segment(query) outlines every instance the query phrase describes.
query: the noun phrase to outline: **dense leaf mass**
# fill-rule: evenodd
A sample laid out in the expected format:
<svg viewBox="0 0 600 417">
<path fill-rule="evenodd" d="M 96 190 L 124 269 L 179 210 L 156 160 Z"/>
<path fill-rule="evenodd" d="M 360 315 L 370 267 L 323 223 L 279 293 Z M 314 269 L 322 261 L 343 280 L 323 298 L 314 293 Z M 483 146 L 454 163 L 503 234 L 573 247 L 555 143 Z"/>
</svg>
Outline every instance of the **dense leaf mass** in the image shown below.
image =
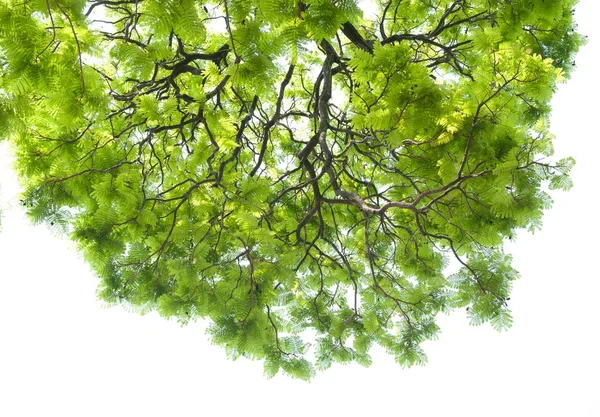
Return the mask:
<svg viewBox="0 0 600 417">
<path fill-rule="evenodd" d="M 268 376 L 281 370 L 304 379 L 336 362 L 370 364 L 369 347 L 379 343 L 404 366 L 426 361 L 420 343 L 437 335 L 436 314 L 466 307 L 473 325 L 488 322 L 499 330 L 511 325 L 507 301 L 516 273 L 501 246 L 519 228 L 540 228 L 542 212 L 553 203 L 546 190 L 570 188 L 571 158 L 552 162 L 552 135 L 548 132 L 549 98 L 572 68 L 572 56 L 582 42 L 571 19 L 575 0 L 381 0 L 368 11 L 356 0 L 70 0 L 10 0 L 0 3 L 0 135 L 13 143 L 26 192 L 22 198 L 32 218 L 69 232 L 101 280 L 99 297 L 142 313 L 154 310 L 185 323 L 200 317 L 211 320 L 210 337 L 231 355 L 262 359 Z M 456 273 L 444 273 L 451 261 L 456 264 Z"/>
</svg>

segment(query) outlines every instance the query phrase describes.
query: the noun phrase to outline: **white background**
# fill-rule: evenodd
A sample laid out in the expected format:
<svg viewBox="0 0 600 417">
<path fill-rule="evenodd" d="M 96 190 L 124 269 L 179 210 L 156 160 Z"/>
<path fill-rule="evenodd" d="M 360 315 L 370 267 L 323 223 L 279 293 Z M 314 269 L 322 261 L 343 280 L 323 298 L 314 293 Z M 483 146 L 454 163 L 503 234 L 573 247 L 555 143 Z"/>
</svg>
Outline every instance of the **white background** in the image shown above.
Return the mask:
<svg viewBox="0 0 600 417">
<path fill-rule="evenodd" d="M 599 3 L 595 0 L 582 0 L 576 14 L 580 31 L 591 38 L 576 59 L 578 67 L 568 84 L 561 86 L 553 101 L 552 131 L 556 134 L 556 157 L 574 156 L 578 163 L 572 174 L 576 186 L 569 193 L 554 192 L 555 206 L 545 215 L 544 230 L 533 235 L 521 233 L 516 244 L 508 246 L 522 278 L 517 281 L 510 301 L 515 320 L 512 330 L 499 334 L 487 326 L 469 327 L 463 311 L 439 318 L 442 329 L 441 339 L 423 344 L 430 362 L 423 368 L 401 369 L 383 352 L 375 350 L 373 367 L 336 366 L 306 383 L 279 375 L 268 381 L 263 376 L 261 362 L 228 361 L 222 349 L 209 344 L 202 322 L 183 327 L 152 314 L 141 317 L 116 308 L 106 309 L 95 297 L 96 280 L 68 241 L 52 235 L 46 228 L 29 225 L 18 203 L 18 190 L 5 143 L 0 146 L 0 207 L 4 212 L 0 237 L 0 416 L 178 416 L 229 415 L 264 416 L 339 415 L 510 416 L 600 416 L 599 270 L 600 134 L 598 70 L 600 61 Z"/>
</svg>

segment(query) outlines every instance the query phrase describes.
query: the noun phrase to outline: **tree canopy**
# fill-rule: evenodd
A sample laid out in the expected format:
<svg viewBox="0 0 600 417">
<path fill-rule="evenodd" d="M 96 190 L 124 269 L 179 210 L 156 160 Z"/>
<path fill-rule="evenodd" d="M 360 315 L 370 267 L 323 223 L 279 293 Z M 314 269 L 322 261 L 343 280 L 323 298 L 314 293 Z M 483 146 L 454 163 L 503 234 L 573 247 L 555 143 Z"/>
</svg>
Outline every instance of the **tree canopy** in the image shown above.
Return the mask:
<svg viewBox="0 0 600 417">
<path fill-rule="evenodd" d="M 305 380 L 334 362 L 370 364 L 369 348 L 378 343 L 405 367 L 427 360 L 420 343 L 437 335 L 436 314 L 466 307 L 472 324 L 489 323 L 499 331 L 512 325 L 508 302 L 513 281 L 518 277 L 502 244 L 520 229 L 536 230 L 552 202 L 548 189 L 569 189 L 572 158 L 553 160 L 552 136 L 549 130 L 550 97 L 573 68 L 573 55 L 582 42 L 571 21 L 575 0 L 376 0 L 367 14 L 358 0 L 24 0 L 0 3 L 0 138 L 11 141 L 25 190 L 22 200 L 33 220 L 70 234 L 100 279 L 99 298 L 144 313 L 155 311 L 184 323 L 203 317 L 211 322 L 209 336 L 231 355 L 263 360 L 267 376 L 282 371 Z"/>
</svg>

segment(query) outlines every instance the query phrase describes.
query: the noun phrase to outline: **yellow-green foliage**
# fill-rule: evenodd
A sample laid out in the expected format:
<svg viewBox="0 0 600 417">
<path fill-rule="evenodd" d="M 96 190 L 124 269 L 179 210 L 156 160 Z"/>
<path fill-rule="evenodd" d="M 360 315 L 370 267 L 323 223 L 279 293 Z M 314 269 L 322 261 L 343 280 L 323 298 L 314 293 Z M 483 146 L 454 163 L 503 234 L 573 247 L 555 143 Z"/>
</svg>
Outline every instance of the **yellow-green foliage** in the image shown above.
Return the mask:
<svg viewBox="0 0 600 417">
<path fill-rule="evenodd" d="M 467 306 L 472 324 L 488 322 L 500 331 L 513 323 L 507 302 L 516 273 L 501 246 L 521 228 L 536 230 L 552 201 L 545 189 L 569 189 L 572 158 L 552 162 L 552 136 L 548 127 L 549 101 L 558 83 L 568 78 L 580 40 L 571 17 L 575 0 L 377 0 L 377 22 L 364 20 L 358 0 L 253 0 L 7 1 L 0 3 L 0 139 L 13 142 L 19 173 L 27 187 L 23 199 L 34 222 L 47 222 L 73 238 L 101 281 L 99 297 L 143 314 L 153 310 L 183 323 L 200 318 L 211 320 L 210 337 L 234 358 L 242 355 L 264 361 L 267 376 L 282 371 L 305 380 L 334 362 L 370 365 L 369 347 L 381 344 L 403 367 L 426 362 L 420 343 L 437 336 L 436 314 Z M 443 273 L 452 258 L 461 268 L 448 276 Z"/>
</svg>

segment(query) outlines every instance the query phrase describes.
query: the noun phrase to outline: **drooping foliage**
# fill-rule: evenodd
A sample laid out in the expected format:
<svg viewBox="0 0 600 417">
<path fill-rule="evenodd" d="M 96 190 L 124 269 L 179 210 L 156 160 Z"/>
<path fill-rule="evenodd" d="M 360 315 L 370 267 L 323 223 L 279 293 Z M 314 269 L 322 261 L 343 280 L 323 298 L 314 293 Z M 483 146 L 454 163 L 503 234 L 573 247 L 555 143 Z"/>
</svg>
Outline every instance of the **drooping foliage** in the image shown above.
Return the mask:
<svg viewBox="0 0 600 417">
<path fill-rule="evenodd" d="M 552 204 L 548 189 L 569 189 L 571 158 L 552 161 L 552 138 L 548 124 L 551 94 L 572 69 L 572 56 L 582 42 L 571 21 L 575 0 L 378 0 L 369 10 L 355 0 L 93 0 L 10 0 L 0 3 L 0 136 L 15 145 L 18 171 L 26 187 L 23 199 L 32 219 L 61 228 L 74 239 L 100 279 L 99 297 L 142 313 L 154 310 L 185 323 L 200 317 L 211 321 L 210 337 L 231 355 L 262 359 L 268 376 L 282 371 L 304 379 L 336 362 L 370 364 L 369 347 L 380 344 L 404 366 L 426 361 L 420 343 L 437 335 L 436 314 L 466 307 L 472 324 L 488 322 L 499 330 L 511 325 L 507 299 L 517 274 L 501 247 L 519 229 L 539 229 L 543 210 Z M 451 260 L 458 271 L 444 274 Z"/>
</svg>

